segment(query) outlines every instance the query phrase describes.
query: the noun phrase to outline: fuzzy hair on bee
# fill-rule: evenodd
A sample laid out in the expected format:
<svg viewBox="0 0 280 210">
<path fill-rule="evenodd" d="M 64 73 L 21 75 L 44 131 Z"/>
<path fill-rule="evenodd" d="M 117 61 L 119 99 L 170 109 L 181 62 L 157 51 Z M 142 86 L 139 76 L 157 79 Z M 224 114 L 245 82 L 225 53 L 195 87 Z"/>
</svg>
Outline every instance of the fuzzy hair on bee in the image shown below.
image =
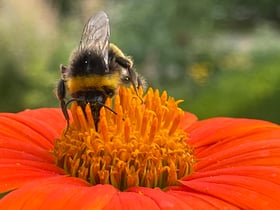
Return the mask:
<svg viewBox="0 0 280 210">
<path fill-rule="evenodd" d="M 133 69 L 133 61 L 131 57 L 127 56 L 115 45 L 109 42 L 110 34 L 109 19 L 106 13 L 101 11 L 91 17 L 85 25 L 82 34 L 78 48 L 74 51 L 70 57 L 69 66 L 60 65 L 61 78 L 58 83 L 56 91 L 57 98 L 60 102 L 61 109 L 67 122 L 67 129 L 69 125 L 69 116 L 67 110 L 67 105 L 75 101 L 84 111 L 86 104 L 90 104 L 91 109 L 95 124 L 96 131 L 98 128 L 100 110 L 103 106 L 116 114 L 111 108 L 106 106 L 105 103 L 106 99 L 115 95 L 120 85 L 132 85 L 137 95 L 139 87 L 142 87 L 144 91 L 147 86 L 146 80 Z M 67 93 L 69 95 L 69 99 L 67 102 L 66 100 Z"/>
</svg>

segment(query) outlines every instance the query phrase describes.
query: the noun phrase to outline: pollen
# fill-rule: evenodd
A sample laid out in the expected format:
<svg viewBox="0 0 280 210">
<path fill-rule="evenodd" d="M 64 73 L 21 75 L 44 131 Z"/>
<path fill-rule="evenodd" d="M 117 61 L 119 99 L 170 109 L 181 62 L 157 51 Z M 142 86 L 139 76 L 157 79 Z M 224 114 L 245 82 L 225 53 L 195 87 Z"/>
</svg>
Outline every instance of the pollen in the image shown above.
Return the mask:
<svg viewBox="0 0 280 210">
<path fill-rule="evenodd" d="M 181 100 L 177 101 L 173 98 L 168 96 L 165 90 L 162 94 L 157 90 L 149 89 L 144 96 L 141 90 L 136 94 L 133 88 L 121 87 L 114 100 L 110 99 L 106 101 L 106 107 L 112 107 L 117 114 L 103 107 L 100 112 L 100 118 L 97 131 L 95 127 L 89 104 L 84 110 L 75 103 L 71 105 L 72 122 L 67 130 L 60 138 L 55 141 L 54 154 L 56 160 L 56 164 L 64 170 L 68 175 L 81 178 L 93 185 L 102 184 L 110 184 L 122 191 L 135 186 L 140 186 L 152 188 L 158 187 L 163 189 L 169 186 L 179 185 L 178 180 L 192 173 L 192 168 L 196 161 L 194 155 L 194 148 L 188 144 L 188 134 L 179 126 L 184 113 L 178 106 Z"/>
</svg>

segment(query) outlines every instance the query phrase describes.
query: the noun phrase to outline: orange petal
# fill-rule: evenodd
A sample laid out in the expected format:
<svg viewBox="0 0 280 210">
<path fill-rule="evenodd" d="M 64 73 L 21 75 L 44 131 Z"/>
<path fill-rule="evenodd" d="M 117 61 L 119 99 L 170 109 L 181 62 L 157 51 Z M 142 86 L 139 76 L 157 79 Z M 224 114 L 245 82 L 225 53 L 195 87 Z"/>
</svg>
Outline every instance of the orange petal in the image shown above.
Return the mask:
<svg viewBox="0 0 280 210">
<path fill-rule="evenodd" d="M 55 166 L 53 157 L 50 151 L 53 146 L 53 142 L 56 136 L 61 134 L 56 130 L 62 130 L 57 128 L 49 118 L 54 118 L 59 123 L 58 117 L 62 123 L 63 120 L 61 114 L 58 115 L 57 109 L 39 109 L 41 110 L 25 111 L 17 114 L 5 113 L 0 113 L 0 169 L 1 173 L 0 180 L 0 192 L 8 191 L 19 187 L 28 182 L 38 179 L 55 176 L 62 175 L 64 174 L 63 170 Z"/>
<path fill-rule="evenodd" d="M 198 193 L 203 194 L 209 195 L 220 199 L 232 204 L 237 207 L 244 209 L 280 209 L 279 196 L 280 196 L 279 185 L 265 179 L 266 175 L 267 174 L 263 174 L 263 178 L 255 178 L 246 176 L 234 175 L 225 175 L 218 173 L 217 175 L 201 177 L 202 178 L 193 179 L 180 182 L 187 187 L 186 190 L 192 189 Z M 279 168 L 278 173 L 279 175 Z"/>
<path fill-rule="evenodd" d="M 14 139 L 10 137 L 1 137 L 0 140 L 0 160 L 4 158 L 8 159 L 24 159 L 42 161 L 48 162 L 53 164 L 54 162 L 54 158 L 50 152 L 38 146 L 31 144 L 27 144 L 26 142 L 22 141 L 19 139 Z"/>
<path fill-rule="evenodd" d="M 187 205 L 189 205 L 188 209 L 204 209 L 208 210 L 225 209 L 231 210 L 238 209 L 240 209 L 230 203 L 218 198 L 204 194 L 201 194 L 193 192 L 187 191 L 174 190 L 170 190 L 166 192 L 166 193 L 179 198 Z"/>
<path fill-rule="evenodd" d="M 53 156 L 47 151 L 37 146 L 33 145 L 29 145 L 23 142 L 9 138 L 0 138 L 0 169 L 1 173 L 0 180 L 0 192 L 5 192 L 16 188 L 21 186 L 27 182 L 32 181 L 36 179 L 47 177 L 56 176 L 60 174 L 64 174 L 63 170 L 55 166 Z"/>
<path fill-rule="evenodd" d="M 182 129 L 186 130 L 198 120 L 197 116 L 189 112 L 185 112 L 183 117 L 180 123 Z"/>
<path fill-rule="evenodd" d="M 207 153 L 203 155 L 197 155 L 198 158 L 200 158 L 198 163 L 194 167 L 196 171 L 202 171 L 215 169 L 220 168 L 239 166 L 280 166 L 280 160 L 279 162 L 280 154 L 280 140 L 265 140 L 259 141 L 246 142 L 239 145 L 233 146 L 228 146 L 228 148 L 222 148 L 218 151 L 216 151 L 219 147 L 219 145 L 212 146 L 212 150 L 210 147 Z"/>
<path fill-rule="evenodd" d="M 190 126 L 186 131 L 190 133 L 191 140 L 188 142 L 197 148 L 211 145 L 220 141 L 227 139 L 227 140 L 235 138 L 235 139 L 249 135 L 255 132 L 262 132 L 268 129 L 274 128 L 279 129 L 278 125 L 268 122 L 259 120 L 230 118 L 214 118 L 210 119 L 199 121 Z"/>
<path fill-rule="evenodd" d="M 183 200 L 182 201 L 182 196 L 177 196 L 170 193 L 169 194 L 157 188 L 155 189 L 140 187 L 136 187 L 128 190 L 130 192 L 134 192 L 142 196 L 145 196 L 149 198 L 154 201 L 159 208 L 160 209 L 174 209 L 178 210 L 182 209 L 183 210 L 188 209 L 192 209 L 192 204 L 190 203 L 188 203 Z"/>
<path fill-rule="evenodd" d="M 41 109 L 37 110 L 30 110 L 22 112 L 16 114 L 8 113 L 0 113 L 0 136 L 10 137 L 15 139 L 19 139 L 29 144 L 34 144 L 46 149 L 50 149 L 53 147 L 53 143 L 54 139 L 60 136 L 62 131 L 65 126 L 65 121 L 60 113 L 58 114 L 59 109 Z"/>
<path fill-rule="evenodd" d="M 208 177 L 223 175 L 231 175 L 242 176 L 251 177 L 257 179 L 264 179 L 275 184 L 276 184 L 280 185 L 280 168 L 271 166 L 272 167 L 262 166 L 242 166 L 240 167 L 232 167 L 219 169 L 201 172 L 197 172 L 191 175 L 184 178 L 183 180 L 187 181 L 188 180 L 198 179 Z"/>
<path fill-rule="evenodd" d="M 117 193 L 116 193 L 104 208 L 105 209 L 116 209 L 114 210 L 120 209 L 118 210 L 127 209 L 131 209 L 135 210 L 140 209 L 138 210 L 147 209 L 151 209 L 153 210 L 160 209 L 158 205 L 150 198 L 140 193 L 130 192 L 119 192 Z"/>
<path fill-rule="evenodd" d="M 190 136 L 189 143 L 195 145 L 195 152 L 198 162 L 195 166 L 195 171 L 207 170 L 221 168 L 225 167 L 261 165 L 273 166 L 280 165 L 279 159 L 280 155 L 280 126 L 265 121 L 244 119 L 218 118 L 214 118 L 212 119 L 206 120 L 196 123 L 189 128 Z"/>
<path fill-rule="evenodd" d="M 57 178 L 52 178 L 31 182 L 21 188 L 10 193 L 0 200 L 0 205 L 1 209 L 20 209 L 24 208 L 29 209 L 70 209 L 122 209 L 126 208 L 137 209 L 159 209 L 155 202 L 142 194 L 131 192 L 121 192 L 109 185 L 98 185 L 91 187 L 80 179 L 68 177 L 55 177 Z"/>
<path fill-rule="evenodd" d="M 26 110 L 16 114 L 23 116 L 27 116 L 26 117 L 40 120 L 44 121 L 44 122 L 52 127 L 60 134 L 61 134 L 61 131 L 65 128 L 66 124 L 66 122 L 61 110 L 62 109 L 56 108 L 39 108 L 41 109 L 27 110 Z M 69 115 L 71 118 L 71 114 L 69 111 Z"/>
</svg>

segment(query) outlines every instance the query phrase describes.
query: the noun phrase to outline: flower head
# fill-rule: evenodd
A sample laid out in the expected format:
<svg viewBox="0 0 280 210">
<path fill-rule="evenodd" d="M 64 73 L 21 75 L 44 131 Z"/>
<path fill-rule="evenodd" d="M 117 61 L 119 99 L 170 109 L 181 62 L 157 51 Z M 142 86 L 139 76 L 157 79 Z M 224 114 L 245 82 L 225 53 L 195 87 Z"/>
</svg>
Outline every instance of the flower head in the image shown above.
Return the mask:
<svg viewBox="0 0 280 210">
<path fill-rule="evenodd" d="M 86 107 L 84 112 L 81 107 L 74 104 L 71 109 L 73 118 L 73 122 L 62 137 L 55 142 L 54 152 L 56 159 L 57 165 L 65 170 L 69 175 L 81 178 L 87 181 L 93 185 L 100 184 L 110 184 L 119 189 L 124 190 L 133 186 L 158 187 L 162 188 L 178 184 L 177 180 L 190 174 L 195 161 L 193 153 L 193 147 L 187 144 L 188 138 L 187 134 L 179 125 L 181 119 L 184 113 L 177 105 L 180 101 L 175 101 L 172 97 L 168 97 L 165 91 L 160 97 L 159 91 L 149 90 L 144 99 L 145 107 L 140 99 L 133 93 L 133 89 L 121 87 L 118 95 L 113 102 L 111 99 L 107 101 L 106 107 L 114 107 L 117 114 L 115 114 L 103 107 L 100 113 L 99 129 L 96 131 L 92 114 L 89 103 Z"/>
<path fill-rule="evenodd" d="M 151 89 L 143 96 L 144 105 L 130 89 L 123 89 L 113 102 L 108 100 L 106 106 L 113 106 L 117 115 L 105 109 L 101 111 L 98 131 L 96 131 L 91 119 L 91 111 L 87 108 L 84 113 L 76 104 L 72 106 L 72 123 L 64 135 L 62 131 L 65 126 L 65 121 L 59 109 L 45 109 L 29 110 L 15 114 L 0 112 L 0 192 L 10 192 L 0 200 L 0 209 L 77 209 L 81 208 L 88 209 L 165 209 L 169 208 L 180 209 L 280 209 L 278 200 L 280 195 L 280 127 L 273 123 L 257 120 L 225 118 L 216 118 L 199 121 L 190 113 L 184 113 L 177 106 L 179 101 Z"/>
</svg>

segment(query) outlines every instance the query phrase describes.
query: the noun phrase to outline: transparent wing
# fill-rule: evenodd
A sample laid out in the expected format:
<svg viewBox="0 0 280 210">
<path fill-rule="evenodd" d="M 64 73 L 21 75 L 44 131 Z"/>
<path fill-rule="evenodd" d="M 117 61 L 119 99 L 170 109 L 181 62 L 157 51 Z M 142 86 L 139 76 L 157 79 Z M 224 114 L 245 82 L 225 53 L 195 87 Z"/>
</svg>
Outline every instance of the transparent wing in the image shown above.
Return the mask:
<svg viewBox="0 0 280 210">
<path fill-rule="evenodd" d="M 103 55 L 105 63 L 108 67 L 108 60 L 109 40 L 110 34 L 109 19 L 106 13 L 102 11 L 101 11 L 91 17 L 88 21 L 84 27 L 82 35 L 80 42 L 79 49 L 81 51 L 87 49 L 92 49 L 95 51 L 99 52 Z"/>
</svg>

